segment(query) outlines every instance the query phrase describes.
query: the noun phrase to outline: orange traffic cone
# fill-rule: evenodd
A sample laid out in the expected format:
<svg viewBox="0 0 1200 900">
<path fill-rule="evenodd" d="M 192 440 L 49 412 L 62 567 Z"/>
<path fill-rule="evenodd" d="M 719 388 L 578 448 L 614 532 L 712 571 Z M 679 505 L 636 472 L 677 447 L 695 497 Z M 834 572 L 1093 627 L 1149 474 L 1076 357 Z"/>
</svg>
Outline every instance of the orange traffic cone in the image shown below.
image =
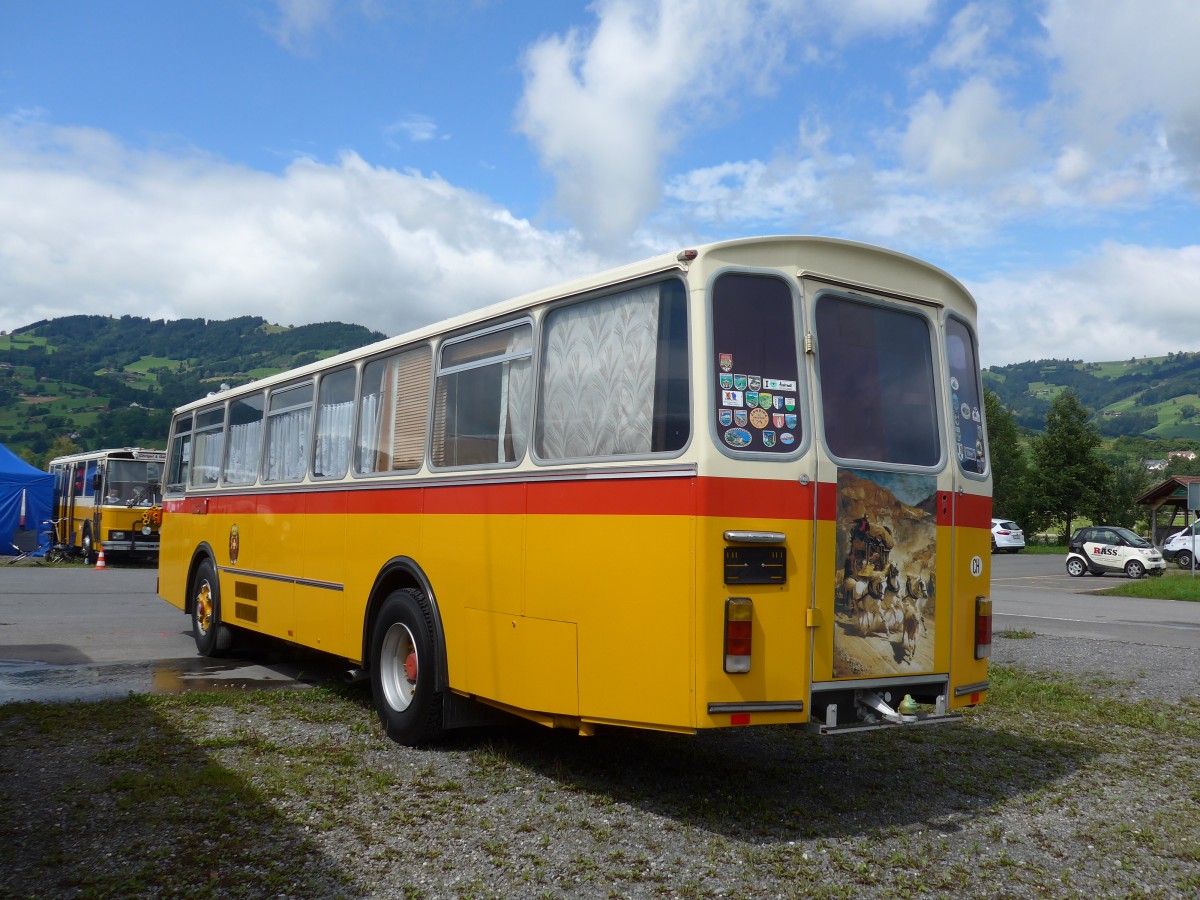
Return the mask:
<svg viewBox="0 0 1200 900">
<path fill-rule="evenodd" d="M 97 559 L 95 566 L 96 570 L 106 570 L 106 565 L 103 547 L 99 548 Z"/>
</svg>

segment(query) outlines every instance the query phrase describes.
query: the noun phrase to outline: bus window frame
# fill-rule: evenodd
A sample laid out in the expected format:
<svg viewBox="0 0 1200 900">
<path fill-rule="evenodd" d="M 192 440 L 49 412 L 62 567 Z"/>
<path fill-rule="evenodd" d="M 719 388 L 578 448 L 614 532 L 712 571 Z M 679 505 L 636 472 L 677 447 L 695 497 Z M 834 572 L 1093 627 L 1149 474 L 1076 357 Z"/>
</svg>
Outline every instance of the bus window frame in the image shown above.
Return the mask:
<svg viewBox="0 0 1200 900">
<path fill-rule="evenodd" d="M 268 391 L 261 390 L 241 394 L 226 400 L 226 414 L 224 428 L 225 435 L 221 467 L 220 488 L 249 489 L 260 483 L 263 448 L 265 441 L 266 419 L 269 401 Z M 229 461 L 233 446 L 232 431 L 236 424 L 232 422 L 235 404 L 246 404 L 251 397 L 261 398 L 262 406 L 260 422 L 264 433 L 264 439 L 260 439 L 253 470 L 253 478 L 247 481 L 228 481 Z"/>
<path fill-rule="evenodd" d="M 539 334 L 536 320 L 529 311 L 523 311 L 515 317 L 488 323 L 468 331 L 445 336 L 435 342 L 433 349 L 434 357 L 430 381 L 430 394 L 427 406 L 427 427 L 425 439 L 425 465 L 430 472 L 457 472 L 516 468 L 529 458 L 533 432 L 533 421 L 536 410 L 534 399 L 536 388 L 538 338 Z M 451 465 L 438 465 L 433 460 L 434 431 L 437 415 L 437 386 L 440 378 L 499 364 L 529 359 L 531 384 L 527 412 L 527 425 L 523 452 L 510 461 Z M 530 347 L 528 352 L 507 352 L 443 368 L 443 360 L 446 350 L 462 343 L 504 331 L 514 331 L 526 324 L 530 330 Z"/>
<path fill-rule="evenodd" d="M 772 268 L 737 266 L 723 266 L 713 272 L 705 285 L 704 302 L 707 358 L 705 364 L 706 392 L 709 398 L 706 411 L 710 441 L 726 458 L 742 461 L 793 462 L 806 454 L 812 447 L 815 422 L 809 403 L 810 390 L 803 346 L 803 330 L 806 323 L 803 293 L 797 280 L 780 269 Z M 802 435 L 795 448 L 787 452 L 768 452 L 736 449 L 725 444 L 720 433 L 717 412 L 721 405 L 721 396 L 717 387 L 718 381 L 717 347 L 713 314 L 714 289 L 719 278 L 732 274 L 769 278 L 783 282 L 791 293 L 797 373 L 797 408 Z"/>
<path fill-rule="evenodd" d="M 223 486 L 224 464 L 227 452 L 229 404 L 225 400 L 192 411 L 193 419 L 191 432 L 193 456 L 186 488 L 199 490 L 216 489 Z M 216 476 L 211 482 L 193 483 L 192 478 L 196 469 L 196 458 L 195 449 L 197 436 L 202 433 L 207 435 L 219 431 L 221 441 L 220 458 L 218 462 Z M 221 413 L 220 425 L 208 425 L 201 428 L 197 424 L 200 417 L 213 413 L 219 409 Z"/>
<path fill-rule="evenodd" d="M 533 384 L 533 409 L 527 454 L 533 464 L 540 467 L 563 466 L 598 463 L 638 462 L 677 459 L 687 453 L 696 435 L 696 390 L 693 377 L 694 353 L 692 334 L 691 288 L 686 278 L 676 270 L 659 272 L 587 292 L 563 297 L 546 304 L 539 309 L 534 333 Z M 615 454 L 602 456 L 544 457 L 538 454 L 536 438 L 542 406 L 542 377 L 546 319 L 558 310 L 669 282 L 678 282 L 683 290 L 684 326 L 688 393 L 687 410 L 689 427 L 687 438 L 677 451 L 652 451 L 640 454 Z"/>
<path fill-rule="evenodd" d="M 365 361 L 360 360 L 335 369 L 320 371 L 314 380 L 313 413 L 307 469 L 309 480 L 317 482 L 343 481 L 352 470 L 359 422 L 359 392 Z M 321 404 L 321 391 L 326 380 L 347 372 L 353 373 L 353 383 L 351 387 L 351 422 L 348 436 L 349 448 L 345 469 L 339 475 L 325 475 L 315 472 L 316 454 Z"/>
<path fill-rule="evenodd" d="M 165 499 L 168 494 L 182 496 L 186 494 L 189 489 L 193 456 L 191 452 L 191 442 L 194 435 L 194 409 L 185 413 L 177 414 L 172 417 L 164 465 L 164 480 L 162 492 Z M 173 449 L 176 441 L 180 435 L 179 423 L 186 420 L 188 424 L 187 433 L 189 444 L 189 454 L 185 471 L 176 474 L 180 475 L 183 480 L 179 482 L 167 482 L 166 475 L 171 474 L 174 461 Z"/>
<path fill-rule="evenodd" d="M 436 358 L 437 350 L 432 340 L 419 340 L 356 360 L 355 365 L 358 370 L 354 406 L 354 419 L 351 438 L 352 454 L 348 474 L 352 480 L 364 479 L 368 480 L 417 474 L 423 469 L 430 470 L 431 437 L 436 379 Z M 429 355 L 429 377 L 426 389 L 425 412 L 425 432 L 423 436 L 421 460 L 417 466 L 401 469 L 386 469 L 368 472 L 360 471 L 356 463 L 356 455 L 360 449 L 361 415 L 366 370 L 373 363 L 398 357 L 419 349 L 425 349 Z"/>
<path fill-rule="evenodd" d="M 941 305 L 899 295 L 882 297 L 843 288 L 820 287 L 813 293 L 806 325 L 813 338 L 816 357 L 814 364 L 813 401 L 815 405 L 814 428 L 820 428 L 822 450 L 831 461 L 840 466 L 863 469 L 930 474 L 943 472 L 950 463 L 944 410 L 945 404 L 942 375 L 945 371 L 943 329 L 940 319 Z M 929 359 L 933 384 L 933 421 L 938 429 L 936 444 L 940 455 L 934 463 L 923 465 L 860 457 L 847 457 L 834 453 L 826 437 L 825 420 L 826 414 L 820 367 L 821 349 L 817 323 L 817 311 L 821 300 L 827 297 L 916 316 L 926 321 L 930 354 Z"/>
<path fill-rule="evenodd" d="M 992 452 L 988 438 L 984 386 L 982 382 L 982 370 L 980 365 L 978 336 L 967 319 L 955 311 L 947 310 L 944 317 L 943 331 L 946 345 L 943 349 L 944 360 L 944 384 L 948 386 L 952 375 L 948 347 L 950 320 L 954 320 L 963 327 L 970 339 L 975 364 L 973 368 L 980 413 L 979 432 L 983 441 L 986 458 L 984 472 L 972 472 L 964 468 L 958 460 L 954 458 L 959 474 L 967 478 L 978 481 L 985 481 L 991 477 Z M 948 421 L 947 444 L 955 444 L 949 439 L 953 434 L 954 411 L 950 394 L 945 394 L 945 407 L 949 414 Z"/>
<path fill-rule="evenodd" d="M 299 379 L 272 387 L 268 390 L 264 412 L 264 431 L 258 470 L 258 485 L 287 485 L 303 483 L 306 479 L 311 466 L 312 432 L 313 411 L 315 406 L 316 394 L 315 386 L 316 380 L 311 374 Z M 301 472 L 298 476 L 285 478 L 268 478 L 265 471 L 272 434 L 271 422 L 272 416 L 279 416 L 306 408 L 310 410 L 309 432 L 304 443 L 305 455 Z M 311 394 L 306 404 L 302 402 L 276 410 L 271 410 L 271 405 L 276 395 L 299 389 L 308 386 Z"/>
</svg>

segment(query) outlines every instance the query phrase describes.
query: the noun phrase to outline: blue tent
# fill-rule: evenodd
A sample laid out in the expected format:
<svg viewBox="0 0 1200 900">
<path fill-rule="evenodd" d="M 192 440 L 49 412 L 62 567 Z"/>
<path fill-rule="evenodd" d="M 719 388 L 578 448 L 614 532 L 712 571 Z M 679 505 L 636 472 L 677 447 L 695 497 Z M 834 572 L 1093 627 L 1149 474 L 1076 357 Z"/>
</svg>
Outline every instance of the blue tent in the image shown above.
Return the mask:
<svg viewBox="0 0 1200 900">
<path fill-rule="evenodd" d="M 14 545 L 23 545 L 33 532 L 40 553 L 48 547 L 50 526 L 46 524 L 51 517 L 54 486 L 53 476 L 30 465 L 0 444 L 0 554 L 15 555 L 19 552 Z"/>
</svg>

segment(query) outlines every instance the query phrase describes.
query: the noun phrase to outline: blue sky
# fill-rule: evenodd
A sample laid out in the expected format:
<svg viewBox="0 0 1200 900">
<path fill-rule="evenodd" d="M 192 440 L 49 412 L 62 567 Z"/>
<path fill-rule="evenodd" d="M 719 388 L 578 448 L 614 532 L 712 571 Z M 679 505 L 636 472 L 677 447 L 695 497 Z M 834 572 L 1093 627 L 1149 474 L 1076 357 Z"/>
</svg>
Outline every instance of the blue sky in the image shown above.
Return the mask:
<svg viewBox="0 0 1200 900">
<path fill-rule="evenodd" d="M 826 234 L 887 246 L 936 263 L 964 281 L 979 300 L 984 365 L 1050 357 L 1104 360 L 1200 349 L 1200 25 L 1200 4 L 1192 0 L 610 0 L 412 0 L 214 0 L 172 3 L 5 0 L 0 5 L 0 331 L 69 313 L 224 318 L 251 313 L 285 325 L 341 319 L 393 334 L 558 281 L 695 243 L 753 234 Z"/>
</svg>

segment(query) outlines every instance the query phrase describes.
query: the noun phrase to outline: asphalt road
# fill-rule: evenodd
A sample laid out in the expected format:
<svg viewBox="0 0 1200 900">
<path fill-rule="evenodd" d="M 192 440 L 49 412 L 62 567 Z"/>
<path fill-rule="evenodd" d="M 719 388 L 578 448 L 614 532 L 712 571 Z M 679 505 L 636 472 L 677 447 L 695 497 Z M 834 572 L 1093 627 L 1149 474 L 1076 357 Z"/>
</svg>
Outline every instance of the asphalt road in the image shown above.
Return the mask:
<svg viewBox="0 0 1200 900">
<path fill-rule="evenodd" d="M 226 659 L 212 660 L 197 656 L 189 617 L 157 596 L 157 571 L 154 567 L 120 568 L 0 566 L 0 703 L 27 700 L 97 699 L 134 693 L 297 686 L 340 678 L 346 663 L 278 643 L 254 644 Z"/>
<path fill-rule="evenodd" d="M 1098 595 L 1093 592 L 1115 587 L 1128 579 L 1116 575 L 1071 577 L 1065 572 L 1065 554 L 998 553 L 991 556 L 994 630 L 1031 630 L 1041 634 L 1083 639 L 1127 642 L 1150 646 L 1182 648 L 1200 650 L 1200 603 Z"/>
<path fill-rule="evenodd" d="M 302 686 L 341 678 L 345 662 L 280 643 L 262 642 L 248 646 L 226 660 L 209 660 L 197 656 L 188 617 L 156 596 L 156 568 L 112 568 L 0 566 L 0 701 L 91 699 L 147 692 Z M 1189 697 L 1200 683 L 1200 603 L 1098 596 L 1088 592 L 1117 585 L 1117 576 L 1072 578 L 1065 573 L 1062 555 L 1000 554 L 991 556 L 994 623 L 993 662 L 1052 672 L 1102 676 L 1135 684 L 1134 695 Z M 1021 639 L 1005 638 L 1006 632 L 1024 635 Z"/>
</svg>

